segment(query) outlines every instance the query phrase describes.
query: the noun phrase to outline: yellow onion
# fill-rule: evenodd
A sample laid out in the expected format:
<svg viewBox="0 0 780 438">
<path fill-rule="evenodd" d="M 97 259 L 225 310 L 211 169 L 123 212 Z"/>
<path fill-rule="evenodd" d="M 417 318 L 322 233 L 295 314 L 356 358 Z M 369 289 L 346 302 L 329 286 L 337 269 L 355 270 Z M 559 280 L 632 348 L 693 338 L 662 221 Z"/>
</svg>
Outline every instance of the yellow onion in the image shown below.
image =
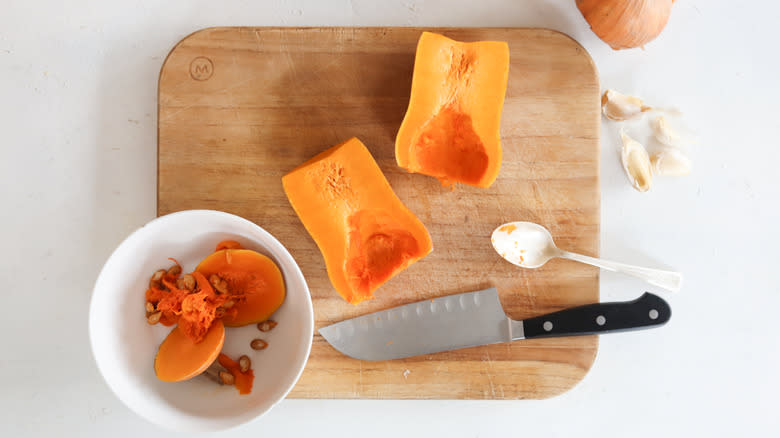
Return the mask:
<svg viewBox="0 0 780 438">
<path fill-rule="evenodd" d="M 668 20 L 674 0 L 576 0 L 577 6 L 595 34 L 615 50 L 638 47 L 642 47 L 659 35 L 664 28 Z"/>
</svg>

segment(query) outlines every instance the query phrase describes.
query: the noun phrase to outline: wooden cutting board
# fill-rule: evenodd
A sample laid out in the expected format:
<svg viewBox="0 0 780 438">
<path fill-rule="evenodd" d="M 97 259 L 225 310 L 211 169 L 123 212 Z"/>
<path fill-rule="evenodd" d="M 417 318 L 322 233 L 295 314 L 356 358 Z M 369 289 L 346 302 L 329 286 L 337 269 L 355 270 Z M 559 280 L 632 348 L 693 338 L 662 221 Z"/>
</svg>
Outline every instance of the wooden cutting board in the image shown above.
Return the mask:
<svg viewBox="0 0 780 438">
<path fill-rule="evenodd" d="M 509 42 L 511 65 L 501 130 L 504 154 L 500 176 L 489 190 L 463 186 L 444 188 L 432 177 L 407 173 L 395 165 L 394 139 L 408 104 L 414 57 L 421 28 L 213 28 L 194 33 L 175 46 L 163 65 L 159 82 L 158 215 L 198 208 L 228 211 L 254 221 L 282 241 L 299 264 L 312 292 L 316 328 L 356 316 L 423 299 L 496 286 L 505 309 L 513 318 L 523 318 L 599 300 L 598 270 L 574 262 L 555 260 L 536 270 L 522 270 L 504 261 L 492 250 L 489 237 L 496 225 L 513 220 L 528 220 L 548 226 L 560 247 L 598 256 L 600 212 L 599 153 L 599 83 L 594 64 L 584 49 L 568 36 L 546 29 L 434 29 L 459 41 L 500 40 Z M 341 299 L 329 283 L 322 257 L 286 199 L 280 177 L 318 152 L 353 136 L 360 138 L 372 153 L 399 197 L 426 224 L 434 243 L 434 252 L 380 287 L 373 300 L 354 307 Z M 513 342 L 385 362 L 363 362 L 342 356 L 315 333 L 310 357 L 304 373 L 290 396 L 297 398 L 476 399 L 546 398 L 568 390 L 585 376 L 598 352 L 596 336 Z"/>
</svg>

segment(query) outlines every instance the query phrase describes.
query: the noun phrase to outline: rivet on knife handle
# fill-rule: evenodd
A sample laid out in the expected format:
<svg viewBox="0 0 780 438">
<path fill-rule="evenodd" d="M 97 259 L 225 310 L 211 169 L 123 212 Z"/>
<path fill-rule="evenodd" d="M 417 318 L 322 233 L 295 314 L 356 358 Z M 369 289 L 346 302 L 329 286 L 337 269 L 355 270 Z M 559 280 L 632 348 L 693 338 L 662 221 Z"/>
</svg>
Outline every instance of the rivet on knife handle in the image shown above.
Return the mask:
<svg viewBox="0 0 780 438">
<path fill-rule="evenodd" d="M 523 320 L 522 325 L 523 334 L 526 339 L 531 338 L 554 337 L 597 334 L 655 327 L 665 324 L 671 318 L 671 309 L 667 302 L 653 294 L 646 292 L 636 300 L 627 302 L 600 303 L 581 306 Z"/>
</svg>

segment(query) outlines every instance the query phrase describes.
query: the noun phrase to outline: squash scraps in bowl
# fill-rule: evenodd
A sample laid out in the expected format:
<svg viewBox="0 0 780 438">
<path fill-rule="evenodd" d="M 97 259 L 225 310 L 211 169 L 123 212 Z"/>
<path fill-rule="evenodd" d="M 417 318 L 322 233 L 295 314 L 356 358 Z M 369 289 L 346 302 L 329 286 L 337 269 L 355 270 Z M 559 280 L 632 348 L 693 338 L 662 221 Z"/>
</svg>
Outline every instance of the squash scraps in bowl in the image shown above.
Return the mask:
<svg viewBox="0 0 780 438">
<path fill-rule="evenodd" d="M 224 343 L 225 331 L 224 326 L 235 327 L 264 322 L 281 306 L 285 297 L 285 286 L 279 267 L 269 258 L 252 250 L 244 249 L 238 242 L 227 240 L 219 243 L 215 252 L 204 259 L 192 273 L 184 274 L 180 264 L 172 258 L 174 265 L 169 268 L 155 271 L 150 278 L 149 286 L 145 294 L 145 307 L 148 324 L 176 325 L 160 347 L 155 360 L 155 371 L 158 379 L 169 382 L 187 380 L 204 372 L 222 384 L 234 384 L 241 394 L 250 394 L 255 374 L 252 370 L 238 364 L 220 352 Z M 211 369 L 219 366 L 216 362 L 226 369 Z"/>
</svg>

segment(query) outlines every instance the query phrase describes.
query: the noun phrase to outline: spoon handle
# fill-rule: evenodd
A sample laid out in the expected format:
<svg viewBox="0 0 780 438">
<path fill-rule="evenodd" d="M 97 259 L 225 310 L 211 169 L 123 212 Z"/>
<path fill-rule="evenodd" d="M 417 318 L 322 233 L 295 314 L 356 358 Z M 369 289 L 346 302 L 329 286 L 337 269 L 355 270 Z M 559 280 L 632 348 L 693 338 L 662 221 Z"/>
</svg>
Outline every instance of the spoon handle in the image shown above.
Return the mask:
<svg viewBox="0 0 780 438">
<path fill-rule="evenodd" d="M 635 266 L 604 260 L 566 251 L 560 251 L 556 256 L 592 265 L 607 270 L 627 274 L 644 280 L 653 285 L 675 292 L 680 290 L 682 279 L 682 275 L 677 272 L 653 269 Z"/>
</svg>

